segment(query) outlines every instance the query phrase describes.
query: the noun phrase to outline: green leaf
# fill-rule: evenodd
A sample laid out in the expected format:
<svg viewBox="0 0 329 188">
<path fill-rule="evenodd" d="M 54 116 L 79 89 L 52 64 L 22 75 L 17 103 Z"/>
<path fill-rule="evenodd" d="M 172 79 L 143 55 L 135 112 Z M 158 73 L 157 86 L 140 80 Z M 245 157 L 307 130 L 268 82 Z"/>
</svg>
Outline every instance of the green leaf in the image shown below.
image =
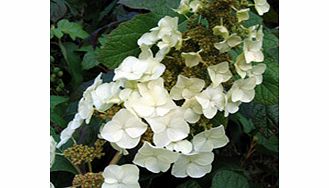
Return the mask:
<svg viewBox="0 0 329 188">
<path fill-rule="evenodd" d="M 65 15 L 67 11 L 67 6 L 66 8 L 65 1 L 63 0 L 51 0 L 50 3 L 50 17 L 51 21 L 55 22 L 61 18 Z"/>
<path fill-rule="evenodd" d="M 52 112 L 56 106 L 60 104 L 68 101 L 69 99 L 68 97 L 60 96 L 51 95 L 50 98 L 50 108 Z"/>
<path fill-rule="evenodd" d="M 158 1 L 150 0 L 120 0 L 118 3 L 122 4 L 131 8 L 138 9 L 146 9 L 152 11 L 152 12 L 164 15 L 173 16 L 178 15 L 171 9 L 175 9 L 178 8 L 180 1 L 176 0 L 156 0 Z"/>
<path fill-rule="evenodd" d="M 240 124 L 240 126 L 241 124 L 245 133 L 250 134 L 254 129 L 255 131 L 255 127 L 252 121 L 251 120 L 240 113 L 238 113 L 240 112 L 236 113 L 230 116 L 231 119 L 236 122 Z"/>
<path fill-rule="evenodd" d="M 56 132 L 53 127 L 50 127 L 50 134 L 58 144 L 59 140 L 60 142 L 60 137 Z"/>
<path fill-rule="evenodd" d="M 131 56 L 137 56 L 140 52 L 139 46 L 137 45 L 137 41 L 144 33 L 148 32 L 151 28 L 156 27 L 158 22 L 164 15 L 161 15 L 153 13 L 146 13 L 148 14 L 139 15 L 128 21 L 121 24 L 108 35 L 104 45 L 102 46 L 96 54 L 96 57 L 98 61 L 107 67 L 113 69 L 117 67 L 126 57 Z M 184 29 L 186 25 L 186 19 L 180 19 L 180 23 L 179 23 L 178 27 Z"/>
<path fill-rule="evenodd" d="M 79 55 L 76 53 L 75 52 L 78 48 L 78 46 L 73 43 L 69 42 L 61 43 L 60 41 L 59 45 L 65 60 L 68 66 L 68 70 L 72 77 L 72 83 L 74 87 L 75 87 L 79 86 L 83 79 L 82 75 L 81 62 Z"/>
<path fill-rule="evenodd" d="M 278 103 L 279 97 L 279 75 L 278 77 L 279 71 L 279 65 L 275 62 L 271 62 L 270 63 L 268 59 L 265 59 L 264 63 L 268 66 L 263 76 L 263 80 L 262 84 L 258 85 L 255 90 L 256 94 L 255 95 L 255 101 L 258 103 L 266 105 L 273 105 Z"/>
<path fill-rule="evenodd" d="M 263 49 L 266 51 L 270 50 L 268 49 L 277 48 L 279 45 L 279 41 L 277 37 L 269 30 L 271 29 L 265 28 L 264 27 L 264 32 L 263 45 Z"/>
<path fill-rule="evenodd" d="M 262 17 L 261 17 L 257 14 L 251 11 L 249 13 L 249 20 L 246 20 L 243 25 L 246 27 L 250 27 L 254 25 L 261 24 L 262 24 L 263 20 Z"/>
<path fill-rule="evenodd" d="M 257 144 L 261 145 L 262 146 L 266 149 L 273 152 L 278 153 L 279 151 L 279 141 L 277 136 L 273 135 L 268 138 L 264 137 L 261 133 L 257 133 L 255 136 L 257 140 Z"/>
<path fill-rule="evenodd" d="M 177 188 L 201 188 L 201 186 L 194 180 L 189 180 L 184 183 L 178 186 Z"/>
<path fill-rule="evenodd" d="M 51 30 L 51 34 L 55 36 L 60 39 L 64 34 L 62 33 L 60 29 L 56 28 L 52 28 Z"/>
<path fill-rule="evenodd" d="M 55 161 L 53 165 L 50 170 L 51 172 L 56 171 L 64 171 L 69 172 L 74 174 L 78 174 L 77 170 L 74 167 L 65 157 L 60 155 L 56 155 L 55 157 Z"/>
<path fill-rule="evenodd" d="M 98 21 L 100 21 L 107 15 L 111 12 L 117 3 L 117 0 L 116 0 L 112 2 L 106 7 L 105 8 L 102 12 L 100 12 L 98 19 Z"/>
<path fill-rule="evenodd" d="M 128 56 L 136 56 L 139 54 L 140 50 L 137 44 L 137 40 L 145 33 L 149 31 L 152 28 L 156 26 L 158 21 L 160 18 L 159 16 L 153 13 L 144 14 L 136 16 L 131 20 L 121 24 L 115 29 L 107 36 L 108 41 L 102 46 L 97 54 L 97 60 L 104 65 L 109 68 L 116 68 L 122 61 L 122 60 Z"/>
<path fill-rule="evenodd" d="M 242 106 L 240 112 L 252 120 L 253 123 L 260 133 L 261 132 L 264 136 L 269 137 L 275 135 L 278 128 L 279 120 L 279 106 L 277 105 L 268 106 L 259 104 L 252 102 L 253 103 L 246 104 Z"/>
<path fill-rule="evenodd" d="M 249 188 L 249 186 L 248 181 L 246 177 L 236 172 L 228 170 L 218 170 L 214 176 L 212 180 L 212 183 L 211 188 Z"/>
<path fill-rule="evenodd" d="M 50 114 L 50 118 L 51 122 L 52 122 L 57 125 L 61 127 L 61 128 L 65 128 L 67 126 L 67 122 L 63 119 L 65 118 L 62 118 L 59 114 L 55 112 L 51 112 Z"/>
<path fill-rule="evenodd" d="M 71 22 L 70 22 L 66 19 L 61 19 L 57 24 L 58 28 L 64 33 L 69 35 L 72 39 L 72 40 L 76 40 L 74 39 L 78 38 L 84 39 L 89 36 L 89 34 L 85 31 L 83 30 L 81 25 L 77 23 Z"/>
<path fill-rule="evenodd" d="M 95 51 L 88 51 L 84 56 L 82 62 L 82 69 L 84 70 L 88 70 L 98 65 L 99 63 L 96 58 L 96 56 Z"/>
</svg>

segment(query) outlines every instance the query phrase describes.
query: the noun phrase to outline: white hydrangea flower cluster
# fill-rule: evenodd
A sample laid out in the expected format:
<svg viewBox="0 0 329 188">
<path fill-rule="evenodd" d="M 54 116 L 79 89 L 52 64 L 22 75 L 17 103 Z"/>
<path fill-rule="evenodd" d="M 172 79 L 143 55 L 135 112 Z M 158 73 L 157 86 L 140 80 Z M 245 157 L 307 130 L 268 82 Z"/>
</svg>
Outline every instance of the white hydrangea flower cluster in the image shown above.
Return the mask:
<svg viewBox="0 0 329 188">
<path fill-rule="evenodd" d="M 100 73 L 91 86 L 86 89 L 79 103 L 78 112 L 61 134 L 61 140 L 56 147 L 60 147 L 70 139 L 75 130 L 81 126 L 84 121 L 88 125 L 94 111 L 104 112 L 108 110 L 114 105 L 119 105 L 123 107 L 100 129 L 100 137 L 110 142 L 113 147 L 126 155 L 128 149 L 136 148 L 141 141 L 141 138 L 148 128 L 152 130 L 152 142 L 144 141 L 134 158 L 133 163 L 154 173 L 165 172 L 169 170 L 172 164 L 171 174 L 181 178 L 189 176 L 195 178 L 200 178 L 211 171 L 211 164 L 214 159 L 213 150 L 225 146 L 229 141 L 223 125 L 218 125 L 192 136 L 190 130 L 191 125 L 197 123 L 203 116 L 208 119 L 213 119 L 219 110 L 225 117 L 238 111 L 240 103 L 247 103 L 252 101 L 255 95 L 255 87 L 262 83 L 262 75 L 265 71 L 266 65 L 262 63 L 264 56 L 262 52 L 263 35 L 262 26 L 254 26 L 247 28 L 248 36 L 240 36 L 236 33 L 231 33 L 223 24 L 213 27 L 213 34 L 223 41 L 214 44 L 214 48 L 218 49 L 219 53 L 225 53 L 234 48 L 242 47 L 243 51 L 234 62 L 223 61 L 207 67 L 207 72 L 212 84 L 207 86 L 205 80 L 194 77 L 187 77 L 182 74 L 178 75 L 176 84 L 168 91 L 164 86 L 164 80 L 162 76 L 167 67 L 161 62 L 172 48 L 179 50 L 182 46 L 182 34 L 178 29 L 178 17 L 165 16 L 158 22 L 158 26 L 141 36 L 137 42 L 141 50 L 138 57 L 130 56 L 125 58 L 121 64 L 114 71 L 115 75 L 111 83 L 103 83 Z M 109 165 L 104 171 L 105 182 L 102 187 L 139 187 L 138 181 L 139 171 L 135 165 L 126 164 L 121 166 L 115 165 Z M 196 52 L 186 52 L 180 53 L 186 66 L 191 68 L 204 61 L 201 55 L 203 48 Z M 180 6 L 177 11 L 182 14 L 189 12 L 195 13 L 203 5 L 197 0 L 182 0 Z M 248 9 L 236 10 L 236 14 L 239 23 L 249 18 Z M 266 1 L 255 1 L 256 10 L 260 13 L 266 12 Z M 229 89 L 223 86 L 227 81 L 232 83 Z M 155 55 L 151 49 L 154 45 L 158 49 Z M 178 106 L 176 101 L 182 101 L 182 105 Z M 237 75 L 233 75 L 236 71 Z"/>
<path fill-rule="evenodd" d="M 56 142 L 52 136 L 50 136 L 50 168 L 51 168 L 55 161 L 56 149 L 56 144 L 57 144 Z"/>
</svg>

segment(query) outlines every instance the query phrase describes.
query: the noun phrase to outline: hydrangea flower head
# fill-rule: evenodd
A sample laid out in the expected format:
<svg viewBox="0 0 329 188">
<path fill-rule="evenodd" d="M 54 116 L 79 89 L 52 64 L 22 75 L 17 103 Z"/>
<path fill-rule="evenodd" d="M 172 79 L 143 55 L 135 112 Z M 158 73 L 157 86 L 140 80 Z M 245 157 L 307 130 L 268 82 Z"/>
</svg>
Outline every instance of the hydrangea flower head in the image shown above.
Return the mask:
<svg viewBox="0 0 329 188">
<path fill-rule="evenodd" d="M 126 164 L 121 166 L 117 165 L 113 165 L 111 164 L 105 168 L 102 174 L 104 178 L 104 183 L 102 184 L 102 188 L 111 188 L 115 187 L 116 188 L 140 188 L 140 186 L 138 182 L 139 176 L 139 170 L 137 166 L 130 164 Z"/>
<path fill-rule="evenodd" d="M 212 65 L 207 68 L 209 76 L 210 76 L 212 82 L 214 87 L 216 87 L 220 84 L 229 80 L 232 76 L 232 74 L 229 69 L 229 63 L 225 61 L 226 62 L 222 62 L 216 65 Z"/>
<path fill-rule="evenodd" d="M 224 147 L 229 141 L 228 137 L 225 134 L 225 130 L 223 125 L 220 125 L 220 126 L 207 130 L 204 131 L 198 134 L 193 137 L 192 143 L 194 147 L 194 151 L 201 152 L 210 152 L 214 149 L 222 147 Z"/>
<path fill-rule="evenodd" d="M 206 118 L 211 119 L 215 116 L 218 110 L 222 111 L 224 108 L 225 94 L 224 96 L 222 84 L 217 86 L 217 87 L 210 86 L 208 87 L 198 95 L 197 94 L 196 99 L 202 107 L 202 109 L 203 113 Z"/>
<path fill-rule="evenodd" d="M 201 152 L 201 153 L 181 154 L 177 160 L 174 164 L 171 171 L 171 174 L 175 176 L 175 177 L 182 178 L 189 176 L 193 178 L 199 178 L 210 172 L 212 168 L 211 164 L 214 159 L 214 154 L 211 152 Z"/>
<path fill-rule="evenodd" d="M 137 84 L 140 95 L 141 96 L 136 96 L 135 98 L 128 101 L 127 105 L 135 111 L 138 115 L 139 116 L 143 118 L 148 118 L 160 116 L 164 116 L 166 114 L 171 110 L 177 108 L 176 104 L 172 101 L 169 95 L 167 90 L 164 88 L 163 84 L 163 80 L 164 79 L 160 78 L 156 80 L 155 80 L 145 83 L 141 83 Z"/>
<path fill-rule="evenodd" d="M 142 167 L 144 167 L 150 171 L 154 173 L 165 172 L 170 168 L 171 163 L 175 162 L 177 159 L 180 153 L 176 153 L 163 148 L 157 148 L 153 146 L 149 143 L 148 142 L 144 142 L 143 146 L 139 149 L 137 154 L 135 156 L 133 163 Z"/>
<path fill-rule="evenodd" d="M 254 0 L 255 6 L 255 8 L 258 13 L 258 14 L 262 16 L 265 13 L 269 11 L 270 7 L 270 6 L 267 2 L 267 0 Z"/>
<path fill-rule="evenodd" d="M 116 113 L 112 119 L 112 120 L 105 124 L 102 130 L 101 129 L 101 134 L 102 138 L 106 139 L 107 141 L 116 143 L 119 147 L 124 148 L 130 149 L 135 147 L 139 143 L 141 135 L 146 131 L 147 127 L 148 126 L 144 123 L 143 123 L 141 119 L 137 117 L 128 110 L 126 109 L 121 109 L 120 111 Z"/>
<path fill-rule="evenodd" d="M 205 85 L 205 81 L 201 79 L 197 78 L 188 78 L 182 75 L 178 75 L 177 81 L 175 86 L 171 89 L 170 94 L 170 95 L 174 100 L 189 99 L 190 99 L 195 96 L 201 92 Z"/>
<path fill-rule="evenodd" d="M 175 109 L 177 110 L 172 110 L 164 116 L 160 117 L 150 118 L 146 118 L 147 122 L 149 123 L 154 134 L 153 137 L 153 141 L 157 147 L 162 147 L 166 146 L 172 142 L 176 142 L 181 140 L 187 137 L 190 131 L 190 128 L 188 124 L 184 119 L 183 111 L 180 109 Z"/>
</svg>

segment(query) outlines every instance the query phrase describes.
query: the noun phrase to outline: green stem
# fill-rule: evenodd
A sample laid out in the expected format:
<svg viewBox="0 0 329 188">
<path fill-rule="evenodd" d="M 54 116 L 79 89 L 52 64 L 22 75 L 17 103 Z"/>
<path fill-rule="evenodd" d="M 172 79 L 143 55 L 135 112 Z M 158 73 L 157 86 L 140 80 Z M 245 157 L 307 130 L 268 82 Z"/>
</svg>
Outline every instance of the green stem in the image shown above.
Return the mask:
<svg viewBox="0 0 329 188">
<path fill-rule="evenodd" d="M 92 166 L 90 161 L 88 161 L 87 165 L 88 164 L 89 173 L 90 172 L 92 172 Z"/>
<path fill-rule="evenodd" d="M 110 164 L 117 164 L 121 158 L 122 157 L 121 152 L 118 151 L 114 156 L 110 162 Z"/>
</svg>

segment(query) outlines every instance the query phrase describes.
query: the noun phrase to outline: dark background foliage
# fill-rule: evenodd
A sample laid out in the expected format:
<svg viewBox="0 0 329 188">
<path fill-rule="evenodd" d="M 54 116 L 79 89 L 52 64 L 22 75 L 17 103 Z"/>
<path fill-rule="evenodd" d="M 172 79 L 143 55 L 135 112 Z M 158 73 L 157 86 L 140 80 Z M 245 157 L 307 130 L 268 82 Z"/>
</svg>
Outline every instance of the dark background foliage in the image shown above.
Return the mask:
<svg viewBox="0 0 329 188">
<path fill-rule="evenodd" d="M 107 58 L 102 56 L 104 52 L 103 47 L 110 44 L 115 44 L 113 38 L 118 36 L 114 34 L 107 35 L 116 28 L 123 22 L 134 19 L 136 20 L 130 23 L 132 28 L 136 21 L 141 20 L 141 27 L 146 27 L 140 30 L 136 27 L 136 33 L 147 31 L 149 26 L 157 22 L 156 16 L 145 18 L 137 16 L 152 11 L 152 14 L 168 14 L 165 9 L 157 9 L 153 7 L 137 6 L 129 0 L 98 0 L 91 1 L 87 0 L 51 0 L 50 20 L 51 34 L 50 80 L 51 84 L 51 123 L 50 132 L 58 142 L 60 132 L 72 118 L 77 109 L 77 102 L 80 98 L 83 91 L 100 72 L 107 73 L 103 76 L 103 80 L 111 80 L 113 73 L 111 72 L 113 64 L 109 65 L 103 60 Z M 255 13 L 251 20 L 256 23 L 261 21 L 265 26 L 264 52 L 268 69 L 264 76 L 264 84 L 256 89 L 257 96 L 253 102 L 242 105 L 240 111 L 230 117 L 226 128 L 227 134 L 231 141 L 226 147 L 215 150 L 215 159 L 212 172 L 201 179 L 182 178 L 174 178 L 169 172 L 157 174 L 153 174 L 141 168 L 140 183 L 142 187 L 177 187 L 181 188 L 188 187 L 192 188 L 201 187 L 246 188 L 278 187 L 278 138 L 279 134 L 278 115 L 279 110 L 278 101 L 278 43 L 279 19 L 278 0 L 267 0 L 271 5 L 270 11 L 264 15 L 262 20 Z M 57 155 L 55 163 L 51 170 L 51 180 L 56 187 L 69 187 L 76 172 L 65 158 Z M 77 132 L 78 143 L 87 145 L 93 142 L 99 129 L 99 123 L 93 119 L 90 126 L 83 127 Z M 105 144 L 106 156 L 101 159 L 93 161 L 93 172 L 99 172 L 103 170 L 115 153 L 109 144 Z M 128 158 L 121 159 L 120 163 L 133 160 Z M 117 57 L 112 57 L 111 61 L 115 62 Z M 158 2 L 178 2 L 160 0 Z M 123 32 L 117 29 L 117 33 Z"/>
</svg>

